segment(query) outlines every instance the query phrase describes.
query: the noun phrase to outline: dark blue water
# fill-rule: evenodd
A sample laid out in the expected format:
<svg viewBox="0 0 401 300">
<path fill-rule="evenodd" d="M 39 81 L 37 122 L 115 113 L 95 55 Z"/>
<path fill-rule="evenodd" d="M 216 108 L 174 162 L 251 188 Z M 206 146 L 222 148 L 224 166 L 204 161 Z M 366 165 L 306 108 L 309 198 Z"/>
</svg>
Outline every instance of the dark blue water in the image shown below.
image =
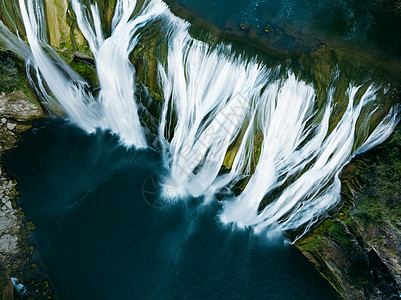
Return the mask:
<svg viewBox="0 0 401 300">
<path fill-rule="evenodd" d="M 99 133 L 89 136 L 66 121 L 55 120 L 38 123 L 32 130 L 25 134 L 19 147 L 6 155 L 6 165 L 19 182 L 20 192 L 19 201 L 29 219 L 37 225 L 29 239 L 35 247 L 34 255 L 41 270 L 45 270 L 57 294 L 63 299 L 162 299 L 177 298 L 200 299 L 336 299 L 337 294 L 297 249 L 280 241 L 275 242 L 254 236 L 247 231 L 239 231 L 221 227 L 216 218 L 219 208 L 219 202 L 204 207 L 196 200 L 187 200 L 175 205 L 166 206 L 157 201 L 157 190 L 152 183 L 153 178 L 156 182 L 163 172 L 159 154 L 155 152 L 128 150 L 118 145 L 118 139 L 106 133 Z"/>
<path fill-rule="evenodd" d="M 207 21 L 223 28 L 244 22 L 250 23 L 257 32 L 257 27 L 271 25 L 276 34 L 283 36 L 289 35 L 302 39 L 304 34 L 313 34 L 324 42 L 333 42 L 343 44 L 363 50 L 379 51 L 389 55 L 401 56 L 401 2 L 393 0 L 364 0 L 264 0 L 177 0 L 179 4 L 194 12 Z"/>
</svg>

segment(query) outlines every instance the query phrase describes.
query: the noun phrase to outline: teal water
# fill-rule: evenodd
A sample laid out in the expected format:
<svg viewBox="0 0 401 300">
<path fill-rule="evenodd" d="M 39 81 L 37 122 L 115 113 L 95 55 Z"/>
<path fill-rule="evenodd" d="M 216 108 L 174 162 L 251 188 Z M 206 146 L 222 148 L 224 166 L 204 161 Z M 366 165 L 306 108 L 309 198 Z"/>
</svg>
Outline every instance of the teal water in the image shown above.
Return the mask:
<svg viewBox="0 0 401 300">
<path fill-rule="evenodd" d="M 40 121 L 24 135 L 19 147 L 5 155 L 6 166 L 19 182 L 20 194 L 18 201 L 25 211 L 27 221 L 33 221 L 37 226 L 29 238 L 35 248 L 33 259 L 41 272 L 47 276 L 60 299 L 286 299 L 337 299 L 337 293 L 317 272 L 311 263 L 294 247 L 278 239 L 274 241 L 254 236 L 250 232 L 223 228 L 216 219 L 220 207 L 218 202 L 205 206 L 195 199 L 187 199 L 171 205 L 158 201 L 157 184 L 163 173 L 160 156 L 157 152 L 128 150 L 118 145 L 118 139 L 107 133 L 99 133 L 89 136 L 68 122 L 58 119 L 50 121 Z"/>
<path fill-rule="evenodd" d="M 302 39 L 304 35 L 313 35 L 324 42 L 333 42 L 356 48 L 362 51 L 379 51 L 387 55 L 401 57 L 401 5 L 399 1 L 385 0 L 381 1 L 371 0 L 363 1 L 355 0 L 233 0 L 177 0 L 179 4 L 195 13 L 205 20 L 223 28 L 245 22 L 250 24 L 256 30 L 270 24 L 281 35 L 285 36 L 289 34 Z"/>
</svg>

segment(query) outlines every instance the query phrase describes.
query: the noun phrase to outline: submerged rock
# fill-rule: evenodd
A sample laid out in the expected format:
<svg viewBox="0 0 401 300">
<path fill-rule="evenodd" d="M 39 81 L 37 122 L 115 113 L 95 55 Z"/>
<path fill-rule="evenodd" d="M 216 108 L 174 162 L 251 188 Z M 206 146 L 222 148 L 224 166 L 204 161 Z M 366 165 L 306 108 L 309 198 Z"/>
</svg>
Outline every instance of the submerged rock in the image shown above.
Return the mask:
<svg viewBox="0 0 401 300">
<path fill-rule="evenodd" d="M 268 25 L 267 25 L 263 27 L 263 31 L 267 34 L 271 34 L 275 32 L 272 26 Z"/>
<path fill-rule="evenodd" d="M 237 25 L 234 19 L 232 18 L 231 18 L 226 21 L 223 29 L 229 31 L 237 31 Z"/>
<path fill-rule="evenodd" d="M 239 25 L 239 29 L 243 31 L 247 31 L 246 32 L 250 30 L 251 26 L 250 24 L 246 23 L 240 23 Z"/>
</svg>

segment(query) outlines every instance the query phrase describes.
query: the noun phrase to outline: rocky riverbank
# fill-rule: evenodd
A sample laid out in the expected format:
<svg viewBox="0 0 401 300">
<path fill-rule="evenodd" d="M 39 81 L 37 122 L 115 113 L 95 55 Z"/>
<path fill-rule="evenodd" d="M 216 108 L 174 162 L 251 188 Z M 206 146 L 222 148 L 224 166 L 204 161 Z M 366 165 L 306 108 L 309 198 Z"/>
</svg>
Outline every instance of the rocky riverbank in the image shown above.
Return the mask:
<svg viewBox="0 0 401 300">
<path fill-rule="evenodd" d="M 22 90 L 29 90 L 27 80 L 20 80 L 24 75 L 19 74 L 23 70 L 19 68 L 21 61 L 14 55 L 10 52 L 0 52 L 0 68 L 8 72 L 2 74 L 0 89 L 0 161 L 3 152 L 16 146 L 22 132 L 31 127 L 32 122 L 36 119 L 44 116 L 43 111 L 34 98 L 30 98 Z M 16 187 L 17 182 L 9 177 L 3 165 L 0 162 L 0 269 L 0 299 L 14 299 L 14 289 L 10 277 L 16 270 L 22 261 L 23 253 L 26 249 L 23 224 L 22 219 L 24 215 L 21 208 L 17 207 L 15 200 L 17 193 Z M 5 85 L 10 77 L 9 84 Z M 10 92 L 11 88 L 15 91 Z"/>
</svg>

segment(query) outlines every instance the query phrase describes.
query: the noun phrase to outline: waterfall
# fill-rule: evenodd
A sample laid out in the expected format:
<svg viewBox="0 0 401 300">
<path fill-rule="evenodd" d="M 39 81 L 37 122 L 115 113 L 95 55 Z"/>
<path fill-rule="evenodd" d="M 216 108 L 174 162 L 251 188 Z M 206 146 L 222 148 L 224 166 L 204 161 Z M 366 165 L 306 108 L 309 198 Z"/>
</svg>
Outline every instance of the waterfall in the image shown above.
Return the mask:
<svg viewBox="0 0 401 300">
<path fill-rule="evenodd" d="M 100 95 L 96 99 L 89 90 L 87 83 L 69 67 L 47 43 L 46 38 L 44 13 L 41 1 L 37 0 L 20 0 L 19 5 L 31 54 L 27 60 L 28 67 L 33 69 L 36 74 L 36 81 L 32 79 L 31 81 L 45 102 L 54 110 L 61 109 L 69 119 L 88 132 L 94 132 L 97 128 L 108 129 L 120 136 L 122 142 L 128 146 L 132 145 L 138 148 L 146 148 L 147 146 L 143 129 L 140 124 L 135 96 L 135 70 L 129 60 L 129 55 L 137 43 L 137 38 L 134 38 L 136 31 L 157 12 L 147 14 L 145 10 L 142 16 L 131 20 L 129 18 L 136 6 L 136 1 L 125 1 L 123 7 L 116 10 L 113 20 L 112 35 L 105 40 L 101 27 L 99 13 L 97 5 L 92 5 L 88 8 L 73 0 L 72 3 L 80 29 L 87 40 L 95 59 L 100 89 Z M 17 41 L 12 42 L 17 45 Z"/>
<path fill-rule="evenodd" d="M 341 185 L 338 177 L 341 170 L 356 153 L 370 149 L 371 144 L 369 140 L 379 132 L 383 133 L 381 140 L 387 139 L 388 134 L 383 132 L 384 127 L 394 127 L 396 117 L 392 110 L 387 118 L 392 117 L 379 125 L 365 143 L 360 147 L 353 149 L 356 136 L 356 124 L 363 107 L 375 99 L 375 90 L 370 86 L 355 106 L 355 96 L 359 88 L 351 86 L 346 93 L 348 100 L 347 108 L 333 130 L 329 132 L 329 122 L 332 108 L 334 89 L 328 93 L 327 105 L 324 109 L 324 116 L 318 124 L 306 126 L 306 121 L 313 117 L 313 105 L 315 97 L 313 88 L 295 80 L 294 76 L 290 76 L 281 88 L 275 82 L 267 89 L 262 110 L 262 131 L 264 136 L 260 159 L 255 171 L 241 195 L 237 197 L 224 202 L 224 208 L 221 218 L 224 222 L 234 222 L 240 226 L 254 226 L 256 231 L 272 227 L 278 230 L 293 230 L 307 224 L 306 230 L 340 200 L 340 191 Z M 281 189 L 281 194 L 259 212 L 259 204 L 273 189 Z M 295 176 L 296 180 L 287 186 L 285 186 L 287 180 Z"/>
<path fill-rule="evenodd" d="M 254 62 L 247 63 L 240 57 L 227 57 L 219 53 L 221 49 L 217 49 L 211 52 L 205 44 L 192 39 L 187 32 L 181 30 L 173 34 L 171 41 L 171 50 L 168 55 L 168 65 L 167 70 L 160 66 L 161 79 L 166 100 L 160 130 L 160 135 L 167 157 L 168 164 L 171 169 L 171 177 L 176 185 L 195 197 L 212 194 L 230 182 L 217 177 L 229 147 L 237 137 L 246 122 L 246 117 L 252 106 L 256 101 L 269 78 L 270 71 Z M 177 116 L 177 123 L 174 129 L 174 134 L 169 143 L 165 137 L 167 113 L 169 106 L 173 107 Z M 238 175 L 249 163 L 244 159 L 232 170 Z M 244 145 L 241 151 L 253 151 Z M 171 180 L 168 189 L 171 195 Z M 193 173 L 197 167 L 196 175 Z"/>
<path fill-rule="evenodd" d="M 381 113 L 376 99 L 379 88 L 350 85 L 345 93 L 337 92 L 336 85 L 339 75 L 335 74 L 326 88 L 324 103 L 318 101 L 318 92 L 314 86 L 301 80 L 290 70 L 283 76 L 279 67 L 272 68 L 233 52 L 229 46 L 221 45 L 213 47 L 190 36 L 188 32 L 189 24 L 172 14 L 165 3 L 160 0 L 151 0 L 141 4 L 133 0 L 117 0 L 109 38 L 104 36 L 98 7 L 96 3 L 87 7 L 77 0 L 71 0 L 79 28 L 87 41 L 95 59 L 100 89 L 98 98 L 92 95 L 86 82 L 71 69 L 46 42 L 44 12 L 39 0 L 18 0 L 29 47 L 0 27 L 0 37 L 21 54 L 27 61 L 28 70 L 35 70 L 36 78 L 31 80 L 45 102 L 55 109 L 61 109 L 69 119 L 88 132 L 99 129 L 108 129 L 119 135 L 123 145 L 147 148 L 144 132 L 138 114 L 138 101 L 135 97 L 135 70 L 128 57 L 141 38 L 142 29 L 158 25 L 160 34 L 165 34 L 168 47 L 166 60 L 159 62 L 159 82 L 165 98 L 158 133 L 168 175 L 163 184 L 163 195 L 166 201 L 183 201 L 187 197 L 201 197 L 207 202 L 215 199 L 216 194 L 223 195 L 220 219 L 223 223 L 235 224 L 238 228 L 251 227 L 256 232 L 298 230 L 303 227 L 305 232 L 339 202 L 341 184 L 339 178 L 340 171 L 355 155 L 366 151 L 387 139 L 398 122 L 398 107 L 393 107 L 375 128 L 367 128 L 374 116 Z M 231 191 L 242 182 L 242 190 L 239 194 Z M 223 172 L 222 165 L 229 168 Z"/>
</svg>

